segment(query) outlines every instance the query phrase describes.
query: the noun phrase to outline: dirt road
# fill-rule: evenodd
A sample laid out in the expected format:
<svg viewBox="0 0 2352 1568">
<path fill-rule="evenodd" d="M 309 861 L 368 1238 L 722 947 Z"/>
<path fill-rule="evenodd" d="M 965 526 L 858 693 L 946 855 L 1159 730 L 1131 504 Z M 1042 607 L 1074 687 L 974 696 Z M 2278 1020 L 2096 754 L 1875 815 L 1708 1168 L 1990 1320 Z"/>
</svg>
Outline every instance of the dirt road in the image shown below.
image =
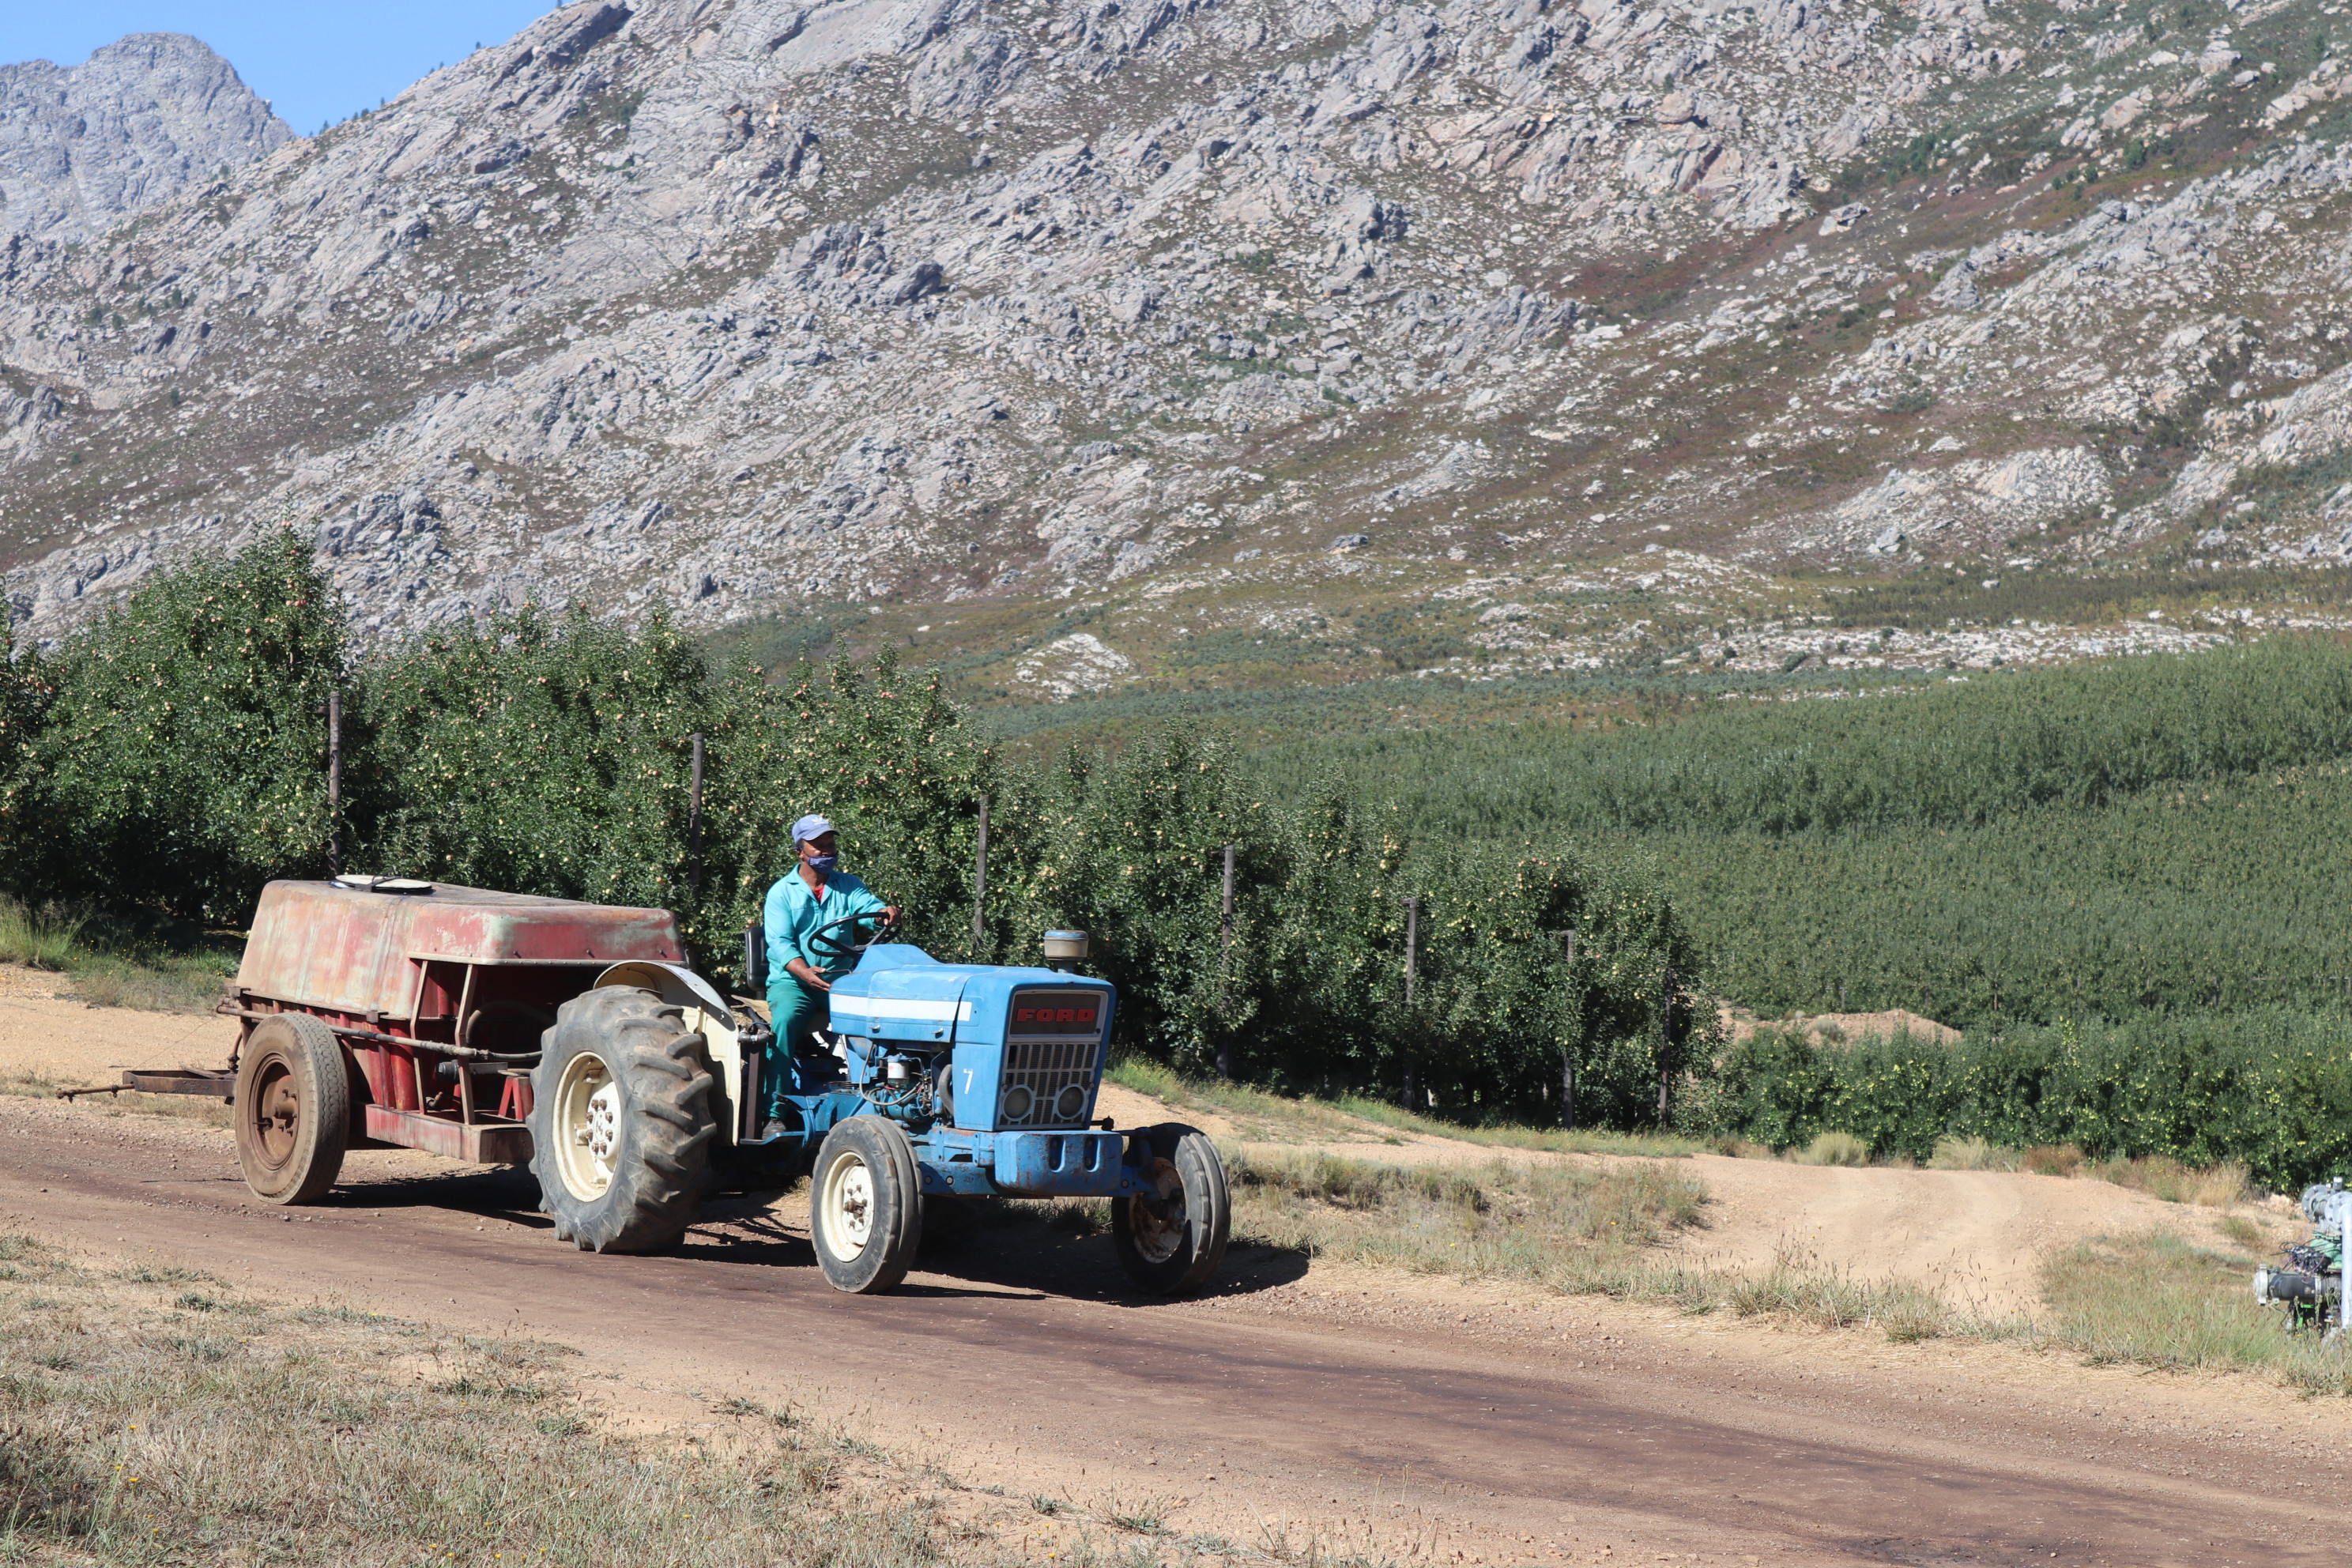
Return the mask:
<svg viewBox="0 0 2352 1568">
<path fill-rule="evenodd" d="M 267 1210 L 245 1194 L 226 1133 L 202 1126 L 11 1098 L 0 1100 L 0 1226 L 205 1269 L 275 1298 L 311 1297 L 485 1331 L 526 1331 L 582 1349 L 614 1418 L 692 1426 L 712 1403 L 731 1395 L 847 1414 L 874 1437 L 971 1484 L 1161 1518 L 1171 1531 L 1421 1563 L 2196 1563 L 2336 1562 L 2352 1424 L 2334 1405 L 2298 1402 L 2245 1383 L 2091 1369 L 1995 1345 L 1918 1345 L 1686 1319 L 1643 1308 L 1314 1268 L 1280 1254 L 1241 1255 L 1213 1299 L 1169 1305 L 1127 1293 L 1103 1240 L 1061 1241 L 1039 1226 L 972 1232 L 886 1299 L 842 1299 L 823 1286 L 793 1206 L 716 1203 L 677 1256 L 640 1258 L 584 1256 L 552 1242 L 527 1180 L 507 1172 L 460 1170 L 403 1152 L 358 1153 L 326 1206 Z"/>
</svg>

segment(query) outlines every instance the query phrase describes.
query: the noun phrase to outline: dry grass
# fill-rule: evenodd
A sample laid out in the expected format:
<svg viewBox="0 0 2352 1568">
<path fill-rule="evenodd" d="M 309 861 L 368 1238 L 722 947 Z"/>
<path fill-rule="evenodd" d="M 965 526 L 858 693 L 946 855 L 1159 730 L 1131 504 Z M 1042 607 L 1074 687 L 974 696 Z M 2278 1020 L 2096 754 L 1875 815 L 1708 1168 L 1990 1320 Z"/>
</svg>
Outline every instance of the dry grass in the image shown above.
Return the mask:
<svg viewBox="0 0 2352 1568">
<path fill-rule="evenodd" d="M 2218 1229 L 2226 1238 L 2239 1246 L 2259 1247 L 2265 1246 L 2270 1239 L 2261 1227 L 2244 1216 L 2233 1214 L 2221 1215 L 2216 1222 Z"/>
<path fill-rule="evenodd" d="M 579 1398 L 580 1363 L 559 1346 L 471 1339 L 364 1313 L 267 1307 L 199 1274 L 151 1269 L 100 1276 L 37 1241 L 0 1238 L 0 1561 L 224 1563 L 432 1561 L 442 1563 L 925 1565 L 949 1556 L 931 1502 L 904 1475 L 856 1480 L 828 1437 L 743 1405 L 718 1437 L 625 1439 L 601 1434 Z"/>
<path fill-rule="evenodd" d="M 1938 1140 L 1927 1163 L 1928 1169 L 1954 1171 L 1988 1171 L 2014 1172 L 2020 1168 L 2020 1157 L 2017 1152 L 1997 1146 L 1979 1137 L 1961 1139 L 1948 1136 Z"/>
<path fill-rule="evenodd" d="M 1792 1158 L 1797 1163 L 1821 1166 L 1857 1167 L 1871 1163 L 1869 1146 L 1862 1140 L 1850 1133 L 1832 1131 L 1819 1133 L 1804 1150 L 1793 1153 Z"/>
<path fill-rule="evenodd" d="M 2314 1334 L 2290 1336 L 2284 1331 L 2282 1311 L 2255 1303 L 2247 1284 L 2255 1259 L 2200 1248 L 2177 1237 L 2161 1233 L 2083 1242 L 2044 1264 L 2042 1284 L 2051 1314 L 2041 1331 L 2050 1342 L 2082 1352 L 2094 1363 L 2126 1363 L 2157 1367 L 2268 1372 L 2307 1392 L 2352 1396 L 2352 1354 L 2343 1343 L 2325 1344 Z"/>
<path fill-rule="evenodd" d="M 1530 1167 L 1503 1163 L 1475 1171 L 1400 1167 L 1326 1155 L 1269 1156 L 1228 1152 L 1238 1240 L 1352 1262 L 1405 1267 L 1425 1273 L 1528 1281 L 1565 1294 L 1599 1294 L 1672 1304 L 1687 1312 L 1781 1317 L 1826 1328 L 1875 1328 L 1897 1342 L 1948 1335 L 2014 1338 L 2024 1325 L 1982 1320 L 1916 1284 L 1861 1280 L 1810 1257 L 1784 1255 L 1761 1277 L 1665 1263 L 1654 1252 L 1656 1242 L 1702 1222 L 1706 1189 L 1687 1170 L 1664 1162 L 1612 1163 L 1595 1167 Z"/>
<path fill-rule="evenodd" d="M 1783 1248 L 1765 1275 L 1731 1280 L 1725 1292 L 1727 1306 L 1740 1316 L 1781 1315 L 1829 1329 L 1877 1327 L 1893 1342 L 1903 1342 L 1942 1337 L 2009 1338 L 2023 1331 L 2021 1323 L 2000 1323 L 1957 1312 L 1948 1300 L 1933 1289 L 1905 1280 L 1863 1280 L 1811 1255 Z"/>
<path fill-rule="evenodd" d="M 206 1013 L 219 998 L 223 982 L 235 973 L 241 943 L 233 935 L 152 919 L 128 919 L 52 902 L 35 907 L 0 894 L 0 962 L 65 973 L 69 995 L 94 1005 L 175 1013 Z"/>
<path fill-rule="evenodd" d="M 1647 1134 L 1503 1125 L 1471 1126 L 1420 1114 L 1351 1094 L 1332 1100 L 1280 1095 L 1242 1084 L 1187 1079 L 1154 1063 L 1129 1058 L 1113 1064 L 1108 1080 L 1176 1108 L 1213 1111 L 1233 1121 L 1240 1137 L 1251 1142 L 1360 1142 L 1381 1133 L 1389 1143 L 1402 1143 L 1401 1133 L 1444 1139 L 1486 1147 L 1539 1152 L 1613 1154 L 1646 1158 L 1675 1157 L 1714 1150 L 1715 1142 L 1670 1133 Z"/>
<path fill-rule="evenodd" d="M 56 970 L 64 968 L 88 917 L 53 903 L 34 908 L 6 895 L 0 895 L 0 961 L 38 969 Z"/>
<path fill-rule="evenodd" d="M 2163 1201 L 2210 1207 L 2226 1207 L 2252 1196 L 2249 1172 L 2242 1163 L 2229 1160 L 2201 1170 L 2164 1156 L 2092 1160 L 2073 1145 L 2038 1147 L 2011 1157 L 2028 1173 L 2097 1179 L 2152 1195 Z"/>
<path fill-rule="evenodd" d="M 2082 1151 L 2070 1145 L 2038 1147 L 2025 1151 L 2021 1157 L 2021 1168 L 2027 1173 L 2071 1177 L 2078 1173 L 2085 1160 Z"/>
<path fill-rule="evenodd" d="M 1666 1163 L 1625 1163 L 1595 1167 L 1533 1167 L 1499 1163 L 1475 1170 L 1385 1165 L 1325 1154 L 1277 1156 L 1226 1152 L 1234 1200 L 1236 1234 L 1260 1244 L 1360 1262 L 1399 1264 L 1424 1272 L 1525 1279 L 1580 1289 L 1596 1269 L 1622 1271 L 1634 1254 L 1669 1232 L 1696 1224 L 1706 1194 L 1696 1178 Z"/>
<path fill-rule="evenodd" d="M 136 962 L 100 953 L 78 958 L 68 967 L 71 996 L 97 1007 L 116 1007 L 159 1013 L 206 1014 L 219 999 L 223 977 L 217 965 L 206 960 Z"/>
<path fill-rule="evenodd" d="M 2242 1162 L 2228 1161 L 2200 1171 L 2160 1155 L 2135 1159 L 2101 1161 L 2086 1167 L 2084 1173 L 2120 1185 L 2147 1193 L 2164 1201 L 2220 1208 L 2240 1202 L 2251 1195 L 2249 1171 Z"/>
<path fill-rule="evenodd" d="M 77 1102 L 83 1110 L 103 1116 L 142 1115 L 193 1121 L 224 1130 L 234 1125 L 230 1109 L 222 1100 L 198 1096 L 151 1094 L 127 1090 L 112 1094 L 86 1097 Z M 55 1099 L 61 1089 L 92 1086 L 37 1073 L 0 1073 L 0 1095 L 37 1099 Z"/>
<path fill-rule="evenodd" d="M 1685 1169 L 1665 1162 L 1566 1167 L 1496 1164 L 1475 1170 L 1402 1167 L 1322 1154 L 1228 1153 L 1237 1240 L 1338 1259 L 1465 1278 L 1525 1280 L 1565 1294 L 1599 1294 L 1671 1304 L 1687 1312 L 1775 1318 L 1831 1330 L 1872 1330 L 1896 1342 L 1947 1338 L 2011 1342 L 2156 1367 L 2210 1367 L 2271 1373 L 2305 1390 L 2352 1394 L 2352 1366 L 2340 1350 L 2285 1336 L 2279 1315 L 2254 1305 L 2245 1285 L 2253 1259 L 2209 1253 L 2168 1235 L 2090 1244 L 2055 1258 L 2043 1271 L 2049 1312 L 2039 1321 L 1990 1313 L 1916 1280 L 1864 1279 L 1809 1253 L 1784 1251 L 1759 1275 L 1670 1264 L 1654 1252 L 1655 1242 L 1702 1222 L 1706 1190 Z M 2190 1193 L 2231 1191 L 2226 1169 L 2187 1174 Z M 1989 1169 L 1985 1152 L 1967 1151 L 1970 1163 L 1943 1168 Z"/>
</svg>

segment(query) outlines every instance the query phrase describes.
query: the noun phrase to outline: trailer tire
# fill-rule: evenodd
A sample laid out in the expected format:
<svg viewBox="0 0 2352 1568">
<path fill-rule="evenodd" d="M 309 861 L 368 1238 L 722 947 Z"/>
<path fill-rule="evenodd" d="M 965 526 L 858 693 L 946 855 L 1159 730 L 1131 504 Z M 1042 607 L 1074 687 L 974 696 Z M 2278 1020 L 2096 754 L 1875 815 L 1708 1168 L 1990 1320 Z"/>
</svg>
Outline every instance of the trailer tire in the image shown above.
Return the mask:
<svg viewBox="0 0 2352 1568">
<path fill-rule="evenodd" d="M 1177 1123 L 1145 1129 L 1136 1136 L 1145 1142 L 1141 1171 L 1156 1193 L 1115 1198 L 1111 1204 L 1114 1247 L 1123 1268 L 1137 1284 L 1158 1295 L 1176 1295 L 1196 1289 L 1211 1278 L 1222 1261 L 1230 1237 L 1230 1199 L 1224 1167 L 1213 1142 L 1198 1131 Z"/>
<path fill-rule="evenodd" d="M 856 1115 L 835 1124 L 824 1139 L 811 1176 L 811 1240 L 827 1283 L 845 1293 L 874 1294 L 890 1290 L 903 1280 L 915 1258 L 923 1230 L 920 1170 L 907 1133 L 895 1122 L 877 1115 Z"/>
<path fill-rule="evenodd" d="M 264 1018 L 254 1026 L 241 1047 L 233 1100 L 238 1157 L 247 1184 L 256 1196 L 274 1205 L 300 1205 L 317 1202 L 335 1183 L 350 1142 L 352 1109 L 351 1073 L 342 1044 L 325 1022 L 306 1014 L 289 1013 Z"/>
<path fill-rule="evenodd" d="M 686 1027 L 682 1009 L 646 989 L 616 985 L 593 989 L 564 1003 L 543 1040 L 541 1060 L 532 1072 L 531 1167 L 557 1238 L 595 1252 L 643 1253 L 675 1245 L 691 1224 L 708 1184 L 719 1129 L 710 1100 L 715 1085 L 699 1033 Z"/>
</svg>

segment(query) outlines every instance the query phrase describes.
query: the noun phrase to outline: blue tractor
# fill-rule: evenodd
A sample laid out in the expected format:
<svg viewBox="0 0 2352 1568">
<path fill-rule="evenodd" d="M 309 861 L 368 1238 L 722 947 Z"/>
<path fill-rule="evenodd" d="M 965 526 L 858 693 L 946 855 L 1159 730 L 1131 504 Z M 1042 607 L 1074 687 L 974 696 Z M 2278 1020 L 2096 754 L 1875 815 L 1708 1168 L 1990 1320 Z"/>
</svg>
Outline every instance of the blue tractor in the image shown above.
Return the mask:
<svg viewBox="0 0 2352 1568">
<path fill-rule="evenodd" d="M 827 1281 L 847 1293 L 887 1291 L 907 1275 L 920 1239 L 926 1198 L 1109 1198 L 1115 1251 L 1132 1279 L 1155 1293 L 1189 1292 L 1211 1279 L 1227 1246 L 1231 1217 L 1225 1172 L 1211 1140 L 1181 1123 L 1120 1130 L 1094 1115 L 1117 999 L 1111 984 L 1056 968 L 940 963 L 864 914 L 832 923 L 811 939 L 820 951 L 856 964 L 831 987 L 832 1060 L 802 1064 L 777 1132 L 760 1117 L 766 1021 L 751 1007 L 730 1007 L 703 978 L 681 963 L 641 960 L 613 964 L 559 1012 L 532 1068 L 532 1164 L 559 1237 L 592 1250 L 645 1251 L 676 1242 L 718 1168 L 810 1175 L 811 1241 Z M 747 931 L 745 977 L 755 989 L 764 977 L 765 932 Z M 1048 932 L 1048 960 L 1084 958 L 1084 933 Z"/>
</svg>

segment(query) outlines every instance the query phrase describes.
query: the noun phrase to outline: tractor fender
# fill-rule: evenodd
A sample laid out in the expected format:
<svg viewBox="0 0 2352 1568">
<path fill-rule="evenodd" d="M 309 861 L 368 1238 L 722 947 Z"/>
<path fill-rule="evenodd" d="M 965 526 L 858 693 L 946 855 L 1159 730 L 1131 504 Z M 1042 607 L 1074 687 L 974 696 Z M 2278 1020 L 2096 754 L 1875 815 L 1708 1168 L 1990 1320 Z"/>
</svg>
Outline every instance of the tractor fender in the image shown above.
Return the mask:
<svg viewBox="0 0 2352 1568">
<path fill-rule="evenodd" d="M 655 990 L 667 1000 L 686 1006 L 698 1006 L 723 1018 L 730 1016 L 729 1005 L 715 986 L 687 965 L 641 959 L 615 963 L 600 973 L 593 986 L 627 985 Z M 686 995 L 669 994 L 681 987 Z"/>
<path fill-rule="evenodd" d="M 727 1001 L 710 983 L 687 965 L 643 959 L 614 963 L 600 973 L 591 989 L 619 986 L 652 991 L 665 1002 L 683 1008 L 688 1026 L 702 1035 L 712 1064 L 719 1069 L 725 1103 L 718 1119 L 721 1129 L 736 1128 L 729 1143 L 748 1139 L 745 1054 Z"/>
</svg>

